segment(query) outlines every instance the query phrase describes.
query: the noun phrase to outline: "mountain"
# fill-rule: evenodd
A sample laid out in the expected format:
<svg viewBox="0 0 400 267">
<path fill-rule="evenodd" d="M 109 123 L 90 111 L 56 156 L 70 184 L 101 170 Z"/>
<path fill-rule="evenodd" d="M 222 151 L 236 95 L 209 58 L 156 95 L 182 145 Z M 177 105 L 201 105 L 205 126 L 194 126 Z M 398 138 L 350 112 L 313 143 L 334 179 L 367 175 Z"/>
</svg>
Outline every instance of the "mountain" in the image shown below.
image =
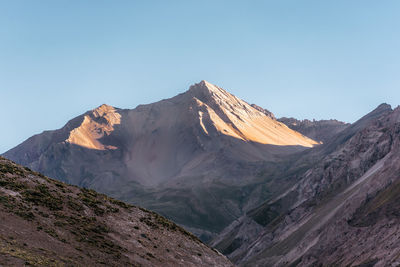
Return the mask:
<svg viewBox="0 0 400 267">
<path fill-rule="evenodd" d="M 233 266 L 223 255 L 205 245 L 195 237 L 178 226 L 157 214 L 138 207 L 132 206 L 98 193 L 92 190 L 80 188 L 54 180 L 0 157 L 0 266 L 132 266 Z"/>
<path fill-rule="evenodd" d="M 68 183 L 94 189 L 124 201 L 145 207 L 164 215 L 218 249 L 240 266 L 396 266 L 400 264 L 400 244 L 398 236 L 400 221 L 399 199 L 400 121 L 400 109 L 383 104 L 354 123 L 348 124 L 334 120 L 315 121 L 286 118 L 276 119 L 273 113 L 254 104 L 250 105 L 217 86 L 202 81 L 175 97 L 132 109 L 120 109 L 104 104 L 73 119 L 60 129 L 35 135 L 3 155 L 30 168 Z M 166 235 L 175 240 L 185 236 L 200 246 L 204 246 L 186 231 L 156 214 L 132 207 L 87 189 L 62 190 L 67 185 L 42 177 L 49 185 L 41 191 L 41 180 L 28 190 L 33 196 L 24 191 L 26 185 L 3 183 L 8 198 L 1 198 L 5 211 L 22 221 L 41 217 L 42 209 L 31 209 L 23 203 L 33 201 L 52 209 L 60 206 L 57 201 L 60 195 L 48 196 L 60 188 L 65 197 L 83 201 L 80 205 L 86 205 L 97 222 L 108 223 L 113 210 L 117 209 L 115 225 L 111 232 L 96 232 L 97 226 L 76 225 L 77 229 L 64 228 L 80 235 L 80 240 L 103 248 L 109 246 L 99 241 L 104 239 L 124 249 L 124 238 L 115 234 L 124 232 L 127 213 L 132 212 L 148 227 L 140 243 L 157 240 L 149 234 L 162 234 L 149 228 L 173 230 L 178 236 Z M 146 242 L 140 253 L 152 264 L 156 262 L 150 255 L 157 255 Z M 80 221 L 76 218 L 69 220 L 56 213 L 54 226 Z M 41 177 L 36 173 L 15 166 L 17 175 Z M 95 257 L 109 265 L 115 262 L 105 256 L 100 248 Z M 61 231 L 55 233 L 48 223 L 50 237 L 65 236 Z M 21 247 L 14 247 L 7 252 L 15 256 Z M 4 248 L 13 244 L 1 236 Z M 131 255 L 126 259 L 119 249 L 122 260 L 138 259 Z M 40 252 L 39 260 L 53 254 Z M 37 196 L 45 196 L 46 202 L 41 203 Z M 15 228 L 6 231 L 17 233 L 21 227 Z M 188 265 L 198 258 L 188 257 Z M 203 264 L 215 265 L 211 258 Z M 15 198 L 12 202 L 3 202 L 11 196 Z M 158 253 L 156 258 L 165 259 L 165 255 Z M 27 197 L 19 205 L 18 197 Z M 102 235 L 93 239 L 94 232 Z"/>
<path fill-rule="evenodd" d="M 323 143 L 327 143 L 328 141 L 346 128 L 350 124 L 335 120 L 318 120 L 320 121 L 313 120 L 298 120 L 294 118 L 289 118 L 283 117 L 278 119 L 278 120 L 286 125 L 290 128 L 312 139 Z"/>
<path fill-rule="evenodd" d="M 32 137 L 4 154 L 5 157 L 34 170 L 68 183 L 94 189 L 130 203 L 137 204 L 160 213 L 206 240 L 215 235 L 250 209 L 255 207 L 267 199 L 274 198 L 292 186 L 306 169 L 302 165 L 285 172 L 301 154 L 319 143 L 291 129 L 284 124 L 276 120 L 272 113 L 255 105 L 250 105 L 219 87 L 203 81 L 190 87 L 188 91 L 169 99 L 146 105 L 141 105 L 133 109 L 121 109 L 106 105 L 101 106 L 69 121 L 63 128 L 53 131 L 47 131 Z"/>
<path fill-rule="evenodd" d="M 400 242 L 398 237 L 400 223 L 399 194 L 400 126 L 400 107 L 393 110 L 389 105 L 383 104 L 330 139 L 327 143 L 307 153 L 296 162 L 313 162 L 295 185 L 280 196 L 265 203 L 250 211 L 227 227 L 212 243 L 217 248 L 238 264 L 245 266 L 399 266 Z"/>
</svg>

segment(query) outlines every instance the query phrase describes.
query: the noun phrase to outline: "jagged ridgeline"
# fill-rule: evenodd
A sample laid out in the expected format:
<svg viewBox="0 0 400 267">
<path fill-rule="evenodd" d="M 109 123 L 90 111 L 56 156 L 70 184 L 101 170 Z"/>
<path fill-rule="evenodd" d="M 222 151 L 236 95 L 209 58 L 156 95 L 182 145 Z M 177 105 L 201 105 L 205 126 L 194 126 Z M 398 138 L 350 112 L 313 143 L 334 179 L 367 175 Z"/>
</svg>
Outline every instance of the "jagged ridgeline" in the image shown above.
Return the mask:
<svg viewBox="0 0 400 267">
<path fill-rule="evenodd" d="M 296 164 L 304 164 L 308 161 L 308 167 L 295 185 L 277 198 L 267 201 L 232 223 L 211 243 L 239 266 L 400 266 L 400 260 L 400 131 L 400 107 L 393 109 L 388 104 L 382 104 L 373 111 L 335 135 L 325 144 L 310 151 L 299 158 Z M 323 125 L 337 125 L 337 121 L 327 121 L 320 123 L 308 121 L 302 122 L 291 120 L 292 125 L 313 133 Z"/>
<path fill-rule="evenodd" d="M 91 190 L 69 185 L 52 179 L 0 157 L 0 266 L 22 266 L 26 265 L 39 266 L 163 266 L 233 266 L 227 259 L 215 250 L 208 247 L 191 234 L 165 218 L 155 213 L 114 199 Z"/>
</svg>

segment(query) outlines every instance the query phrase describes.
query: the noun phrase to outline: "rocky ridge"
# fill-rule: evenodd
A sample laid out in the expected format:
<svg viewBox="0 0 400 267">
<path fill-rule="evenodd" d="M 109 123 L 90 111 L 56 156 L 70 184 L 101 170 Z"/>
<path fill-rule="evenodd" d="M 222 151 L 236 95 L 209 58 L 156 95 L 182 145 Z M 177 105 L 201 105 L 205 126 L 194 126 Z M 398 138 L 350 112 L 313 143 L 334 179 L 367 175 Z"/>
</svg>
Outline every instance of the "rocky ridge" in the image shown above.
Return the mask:
<svg viewBox="0 0 400 267">
<path fill-rule="evenodd" d="M 354 266 L 371 264 L 367 266 L 396 266 L 400 255 L 398 238 L 400 217 L 395 195 L 399 188 L 398 163 L 400 152 L 400 108 L 392 109 L 387 105 L 381 105 L 375 110 L 341 132 L 327 144 L 305 156 L 312 159 L 319 158 L 326 153 L 315 166 L 306 171 L 298 183 L 279 197 L 269 201 L 248 213 L 225 229 L 219 237 L 211 243 L 228 255 L 233 261 L 245 266 L 312 266 L 319 265 Z"/>
</svg>

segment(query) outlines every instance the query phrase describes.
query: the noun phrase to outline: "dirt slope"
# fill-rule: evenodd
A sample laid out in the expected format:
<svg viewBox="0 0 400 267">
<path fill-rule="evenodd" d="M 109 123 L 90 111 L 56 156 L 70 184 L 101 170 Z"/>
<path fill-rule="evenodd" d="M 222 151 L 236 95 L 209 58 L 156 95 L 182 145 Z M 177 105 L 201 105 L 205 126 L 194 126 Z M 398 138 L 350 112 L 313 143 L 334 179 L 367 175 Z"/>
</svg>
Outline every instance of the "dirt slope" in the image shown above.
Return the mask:
<svg viewBox="0 0 400 267">
<path fill-rule="evenodd" d="M 0 157 L 0 266 L 22 266 L 26 265 L 41 266 L 153 266 L 233 266 L 228 260 L 216 251 L 208 247 L 191 234 L 158 214 L 121 202 L 91 190 L 71 186 L 46 177 Z"/>
</svg>

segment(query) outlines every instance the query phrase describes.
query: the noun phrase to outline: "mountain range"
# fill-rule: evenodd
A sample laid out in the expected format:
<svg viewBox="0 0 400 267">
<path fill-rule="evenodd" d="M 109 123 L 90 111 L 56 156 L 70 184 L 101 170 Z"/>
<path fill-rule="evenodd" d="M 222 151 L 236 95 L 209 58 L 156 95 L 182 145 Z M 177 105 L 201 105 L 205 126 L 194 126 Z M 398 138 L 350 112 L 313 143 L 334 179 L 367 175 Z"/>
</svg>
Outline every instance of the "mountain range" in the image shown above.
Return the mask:
<svg viewBox="0 0 400 267">
<path fill-rule="evenodd" d="M 397 235 L 399 224 L 398 173 L 400 109 L 383 104 L 353 124 L 332 120 L 299 120 L 292 118 L 276 118 L 272 112 L 255 104 L 249 104 L 215 85 L 202 81 L 175 97 L 132 109 L 121 109 L 104 104 L 71 120 L 60 129 L 36 135 L 2 155 L 18 163 L 67 183 L 93 189 L 124 201 L 158 212 L 190 231 L 222 252 L 238 265 L 251 266 L 387 266 L 399 264 L 400 253 Z"/>
</svg>

